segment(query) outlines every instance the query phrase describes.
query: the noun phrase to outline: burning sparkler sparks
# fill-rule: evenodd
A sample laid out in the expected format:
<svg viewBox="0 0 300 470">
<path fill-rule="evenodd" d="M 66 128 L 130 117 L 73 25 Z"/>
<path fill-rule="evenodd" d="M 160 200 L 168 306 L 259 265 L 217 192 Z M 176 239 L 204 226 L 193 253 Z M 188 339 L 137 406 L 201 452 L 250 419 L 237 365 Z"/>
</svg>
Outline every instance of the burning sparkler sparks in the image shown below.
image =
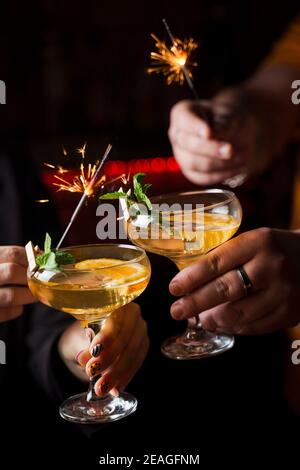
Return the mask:
<svg viewBox="0 0 300 470">
<path fill-rule="evenodd" d="M 157 48 L 158 52 L 151 52 L 152 67 L 148 68 L 148 73 L 163 73 L 166 77 L 167 84 L 170 85 L 174 82 L 181 84 L 185 81 L 184 67 L 186 67 L 189 77 L 192 78 L 192 73 L 186 66 L 195 66 L 198 64 L 190 61 L 191 53 L 199 46 L 192 38 L 182 41 L 176 38 L 171 48 L 170 48 L 153 34 L 150 35 L 155 41 L 155 45 Z"/>
<path fill-rule="evenodd" d="M 84 160 L 85 156 L 87 143 L 86 141 L 83 146 L 83 147 L 78 148 L 77 151 L 82 157 Z"/>
<path fill-rule="evenodd" d="M 118 181 L 122 181 L 123 185 L 127 183 L 130 175 L 122 174 L 116 178 L 108 180 L 105 174 L 100 174 L 95 178 L 96 171 L 99 165 L 99 159 L 93 163 L 87 163 L 84 161 L 86 157 L 86 152 L 87 142 L 83 146 L 77 149 L 77 151 L 81 156 L 82 160 L 80 164 L 79 173 L 71 178 L 63 177 L 62 175 L 73 172 L 71 171 L 73 170 L 65 168 L 61 165 L 54 165 L 50 163 L 44 163 L 44 165 L 51 169 L 55 170 L 54 178 L 56 182 L 52 183 L 57 189 L 57 191 L 67 191 L 73 193 L 77 193 L 84 194 L 88 197 L 93 197 L 98 189 L 102 189 L 106 186 Z M 65 157 L 69 156 L 66 150 L 63 146 L 63 153 Z M 39 200 L 38 203 L 46 202 L 46 200 Z"/>
<path fill-rule="evenodd" d="M 174 37 L 165 19 L 162 20 L 172 43 L 171 49 L 168 47 L 165 42 L 161 41 L 153 34 L 150 36 L 155 40 L 155 44 L 158 52 L 151 52 L 152 67 L 148 68 L 148 73 L 161 73 L 166 76 L 166 80 L 168 85 L 176 82 L 182 85 L 185 79 L 197 100 L 198 96 L 192 81 L 193 76 L 190 67 L 196 67 L 197 63 L 191 61 L 191 55 L 194 50 L 198 48 L 198 44 L 191 38 L 183 41 Z"/>
</svg>

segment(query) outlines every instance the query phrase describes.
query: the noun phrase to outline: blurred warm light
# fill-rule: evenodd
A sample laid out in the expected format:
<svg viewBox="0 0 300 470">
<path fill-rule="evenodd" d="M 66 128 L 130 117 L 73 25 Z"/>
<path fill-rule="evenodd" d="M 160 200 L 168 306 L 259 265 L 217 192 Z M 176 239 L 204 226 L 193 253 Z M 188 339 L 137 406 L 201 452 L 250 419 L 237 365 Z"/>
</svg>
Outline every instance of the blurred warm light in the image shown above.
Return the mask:
<svg viewBox="0 0 300 470">
<path fill-rule="evenodd" d="M 156 158 L 143 159 L 139 159 L 131 160 L 126 162 L 118 160 L 111 161 L 106 164 L 105 170 L 105 174 L 111 176 L 118 175 L 122 173 L 129 173 L 133 174 L 137 172 L 154 173 L 171 173 L 179 171 L 179 167 L 174 157 L 154 157 Z"/>
<path fill-rule="evenodd" d="M 179 165 L 177 163 L 174 157 L 153 157 L 155 158 L 141 159 L 136 159 L 127 161 L 117 160 L 108 161 L 105 166 L 104 171 L 106 177 L 113 177 L 117 178 L 123 175 L 133 174 L 139 172 L 144 172 L 148 174 L 156 174 L 167 175 L 171 173 L 180 173 Z M 50 186 L 56 183 L 52 172 L 46 172 L 43 176 L 45 183 Z M 72 182 L 78 171 L 75 170 L 68 170 L 68 177 Z"/>
</svg>

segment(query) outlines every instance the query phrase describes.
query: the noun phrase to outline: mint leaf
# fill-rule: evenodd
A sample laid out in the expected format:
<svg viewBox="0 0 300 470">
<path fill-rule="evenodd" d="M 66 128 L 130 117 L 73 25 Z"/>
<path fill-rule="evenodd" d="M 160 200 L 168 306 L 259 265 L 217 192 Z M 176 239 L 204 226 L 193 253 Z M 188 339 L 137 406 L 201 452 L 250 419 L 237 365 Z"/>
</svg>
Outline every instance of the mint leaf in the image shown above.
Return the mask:
<svg viewBox="0 0 300 470">
<path fill-rule="evenodd" d="M 111 199 L 115 199 L 126 198 L 127 200 L 128 196 L 127 193 L 117 191 L 115 192 L 107 193 L 101 196 L 100 195 L 100 199 L 104 199 L 108 200 Z"/>
<path fill-rule="evenodd" d="M 73 255 L 65 251 L 57 252 L 55 249 L 51 250 L 51 243 L 52 243 L 50 235 L 46 233 L 44 245 L 44 253 L 36 257 L 36 263 L 40 270 L 44 269 L 49 271 L 58 272 L 62 271 L 61 266 L 62 265 L 73 263 L 76 261 Z"/>
<path fill-rule="evenodd" d="M 57 272 L 61 271 L 56 261 L 56 255 L 54 252 L 50 252 L 49 254 L 48 252 L 48 257 L 46 263 L 44 267 L 45 270 Z"/>
<path fill-rule="evenodd" d="M 57 264 L 60 265 L 70 264 L 75 262 L 76 260 L 72 254 L 67 252 L 62 251 L 60 252 L 56 252 L 55 255 L 55 259 Z"/>
<path fill-rule="evenodd" d="M 36 263 L 38 267 L 42 269 L 46 265 L 49 255 L 49 253 L 45 253 L 41 255 L 38 255 L 36 258 Z"/>
<path fill-rule="evenodd" d="M 51 271 L 57 272 L 59 271 L 59 267 L 56 261 L 55 255 L 54 251 L 49 253 L 45 253 L 42 255 L 40 255 L 36 258 L 36 262 L 40 270 L 41 269 L 45 269 Z"/>
<path fill-rule="evenodd" d="M 147 175 L 144 173 L 138 173 L 133 176 L 133 178 L 134 194 L 138 202 L 141 202 L 145 204 L 150 211 L 152 209 L 152 205 L 150 200 L 146 194 L 146 192 L 151 186 L 151 184 L 147 184 L 143 185 L 142 182 L 144 178 Z"/>
<path fill-rule="evenodd" d="M 152 205 L 149 199 L 146 195 L 146 191 L 151 187 L 151 184 L 144 184 L 142 183 L 143 179 L 146 175 L 145 173 L 137 173 L 133 178 L 134 194 L 138 202 L 144 202 L 150 211 L 152 209 Z"/>
<path fill-rule="evenodd" d="M 153 185 L 151 184 L 146 184 L 144 185 L 143 186 L 143 192 L 146 193 L 148 189 Z"/>
<path fill-rule="evenodd" d="M 104 194 L 105 195 L 100 196 L 100 200 L 118 199 L 122 198 L 126 199 L 127 203 L 129 209 L 134 208 L 138 214 L 139 211 L 139 204 L 144 204 L 150 212 L 152 209 L 152 205 L 150 200 L 146 194 L 147 190 L 153 185 L 149 184 L 143 184 L 143 180 L 146 175 L 145 173 L 136 173 L 133 177 L 133 196 L 123 192 L 118 191 Z"/>
<path fill-rule="evenodd" d="M 145 173 L 138 173 L 133 176 L 133 182 L 134 194 L 136 198 L 138 201 L 139 202 L 143 193 L 142 181 L 145 176 Z"/>
<path fill-rule="evenodd" d="M 150 200 L 146 194 L 144 193 L 143 192 L 140 196 L 140 202 L 143 202 L 147 207 L 151 212 L 152 206 L 151 202 Z"/>
<path fill-rule="evenodd" d="M 51 251 L 51 247 L 52 241 L 50 236 L 47 232 L 46 234 L 44 244 L 44 253 L 50 253 Z"/>
</svg>

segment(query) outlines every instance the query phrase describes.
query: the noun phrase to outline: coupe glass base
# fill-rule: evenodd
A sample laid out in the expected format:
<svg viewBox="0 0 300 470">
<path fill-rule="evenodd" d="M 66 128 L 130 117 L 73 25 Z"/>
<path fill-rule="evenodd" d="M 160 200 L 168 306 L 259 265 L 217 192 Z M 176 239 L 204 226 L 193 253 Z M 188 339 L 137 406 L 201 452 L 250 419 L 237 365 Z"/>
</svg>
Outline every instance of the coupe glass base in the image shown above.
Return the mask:
<svg viewBox="0 0 300 470">
<path fill-rule="evenodd" d="M 119 397 L 114 397 L 110 395 L 106 397 L 88 402 L 86 393 L 82 394 L 79 394 L 69 398 L 61 405 L 59 411 L 61 417 L 70 422 L 82 424 L 99 424 L 119 420 L 133 413 L 137 407 L 137 401 L 134 397 L 127 393 L 120 393 Z"/>
<path fill-rule="evenodd" d="M 208 331 L 202 330 L 201 337 L 196 338 L 189 338 L 186 333 L 184 334 L 167 339 L 162 345 L 161 350 L 163 354 L 169 358 L 179 360 L 183 360 L 200 359 L 216 355 L 224 352 L 232 348 L 234 344 L 234 337 L 229 335 L 217 335 Z"/>
</svg>

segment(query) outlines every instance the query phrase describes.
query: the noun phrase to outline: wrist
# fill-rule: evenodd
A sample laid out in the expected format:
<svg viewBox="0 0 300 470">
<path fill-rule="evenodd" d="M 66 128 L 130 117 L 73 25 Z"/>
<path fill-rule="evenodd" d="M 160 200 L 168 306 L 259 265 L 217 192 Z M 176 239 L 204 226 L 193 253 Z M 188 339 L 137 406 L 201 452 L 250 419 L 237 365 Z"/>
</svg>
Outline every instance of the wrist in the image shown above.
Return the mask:
<svg viewBox="0 0 300 470">
<path fill-rule="evenodd" d="M 83 330 L 79 322 L 74 321 L 69 327 L 64 330 L 59 339 L 57 345 L 57 351 L 61 359 L 64 364 L 73 375 L 78 379 L 83 381 L 87 381 L 87 377 L 83 368 L 79 365 L 75 359 L 77 352 L 89 346 Z"/>
<path fill-rule="evenodd" d="M 273 124 L 270 124 L 269 114 L 274 114 L 274 109 L 271 113 L 271 109 L 274 105 L 263 100 L 257 90 L 248 88 L 245 84 L 240 86 L 229 88 L 224 90 L 213 98 L 213 106 L 217 113 L 222 109 L 225 117 L 227 112 L 227 119 L 223 120 L 230 130 L 229 135 L 233 135 L 235 139 L 239 140 L 237 136 L 243 134 L 248 136 L 246 140 L 251 151 L 248 153 L 252 158 L 248 160 L 247 169 L 248 173 L 260 173 L 266 168 L 271 160 L 274 153 L 273 146 L 274 140 L 273 136 L 274 128 Z M 225 136 L 226 134 L 226 126 L 225 128 Z"/>
<path fill-rule="evenodd" d="M 264 124 L 270 143 L 270 152 L 275 155 L 281 152 L 289 143 L 295 139 L 300 122 L 300 107 L 293 104 L 291 99 L 292 89 L 291 87 L 294 80 L 299 78 L 299 71 L 289 66 L 277 64 L 275 65 L 262 68 L 254 75 L 242 85 L 249 106 Z"/>
</svg>

